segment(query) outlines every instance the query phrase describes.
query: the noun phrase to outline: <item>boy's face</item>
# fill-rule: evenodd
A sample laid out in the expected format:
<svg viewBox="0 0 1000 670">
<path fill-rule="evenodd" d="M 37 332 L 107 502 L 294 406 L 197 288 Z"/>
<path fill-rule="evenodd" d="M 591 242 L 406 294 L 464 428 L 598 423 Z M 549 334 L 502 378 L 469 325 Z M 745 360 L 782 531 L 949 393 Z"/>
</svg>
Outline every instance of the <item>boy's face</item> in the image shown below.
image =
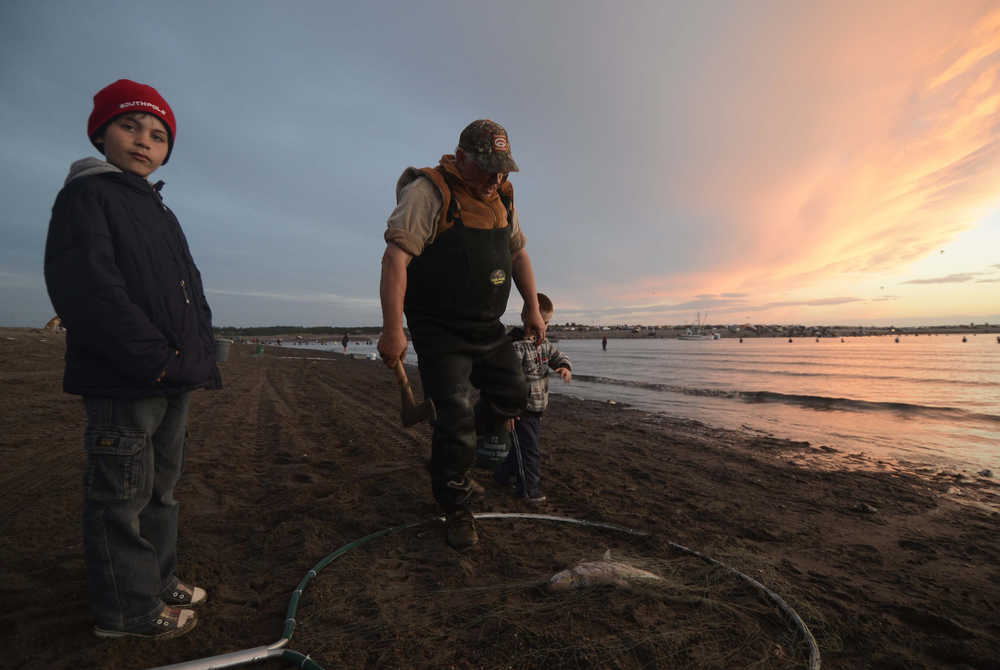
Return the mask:
<svg viewBox="0 0 1000 670">
<path fill-rule="evenodd" d="M 157 116 L 141 113 L 128 113 L 115 118 L 108 125 L 100 141 L 107 161 L 124 171 L 131 172 L 143 177 L 147 177 L 160 167 L 168 154 L 169 146 L 169 135 L 165 125 Z"/>
</svg>

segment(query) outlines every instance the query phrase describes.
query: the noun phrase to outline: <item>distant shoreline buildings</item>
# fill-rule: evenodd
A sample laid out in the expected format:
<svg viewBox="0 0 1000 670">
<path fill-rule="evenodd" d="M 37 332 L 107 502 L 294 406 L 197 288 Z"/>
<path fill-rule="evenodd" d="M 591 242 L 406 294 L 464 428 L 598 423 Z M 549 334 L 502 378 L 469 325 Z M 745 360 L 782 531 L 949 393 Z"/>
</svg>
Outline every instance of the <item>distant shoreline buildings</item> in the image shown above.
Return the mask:
<svg viewBox="0 0 1000 670">
<path fill-rule="evenodd" d="M 940 326 L 912 326 L 908 327 L 847 325 L 821 326 L 774 324 L 701 324 L 701 331 L 723 338 L 833 338 L 853 337 L 1000 334 L 1000 323 L 971 323 Z M 245 338 L 268 338 L 281 337 L 289 341 L 305 338 L 311 341 L 339 340 L 345 333 L 350 333 L 352 341 L 376 340 L 381 331 L 381 326 L 278 326 L 255 327 L 216 327 L 215 331 L 219 336 Z M 643 338 L 674 339 L 693 328 L 694 324 L 648 326 L 639 324 L 593 325 L 570 323 L 550 324 L 549 335 L 555 339 Z"/>
<path fill-rule="evenodd" d="M 1000 324 L 978 323 L 952 325 L 900 327 L 890 326 L 851 326 L 847 325 L 823 326 L 768 324 L 701 324 L 701 332 L 716 334 L 721 338 L 757 338 L 780 337 L 801 338 L 805 337 L 822 338 L 881 336 L 905 336 L 994 333 L 1000 332 Z M 691 329 L 694 325 L 670 325 L 662 326 L 628 325 L 604 326 L 572 324 L 551 324 L 548 333 L 566 339 L 598 337 L 640 337 L 675 338 Z"/>
</svg>

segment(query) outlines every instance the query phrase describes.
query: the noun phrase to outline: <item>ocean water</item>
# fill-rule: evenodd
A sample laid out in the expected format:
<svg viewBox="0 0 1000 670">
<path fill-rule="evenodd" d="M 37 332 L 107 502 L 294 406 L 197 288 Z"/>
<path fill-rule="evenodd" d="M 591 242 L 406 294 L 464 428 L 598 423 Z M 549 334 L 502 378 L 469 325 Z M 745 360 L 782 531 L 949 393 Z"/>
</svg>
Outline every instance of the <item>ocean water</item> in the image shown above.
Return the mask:
<svg viewBox="0 0 1000 670">
<path fill-rule="evenodd" d="M 684 341 L 669 339 L 609 339 L 608 351 L 602 351 L 600 340 L 560 340 L 557 345 L 573 360 L 574 376 L 570 385 L 553 376 L 550 391 L 605 402 L 610 401 L 669 416 L 693 419 L 718 427 L 766 432 L 776 437 L 808 441 L 814 446 L 829 446 L 846 453 L 862 453 L 871 458 L 936 466 L 1000 472 L 1000 345 L 995 334 L 966 335 L 928 335 L 891 337 L 801 338 L 757 338 Z M 350 343 L 349 353 L 363 357 L 377 352 L 373 344 Z M 304 345 L 342 352 L 339 346 Z"/>
<path fill-rule="evenodd" d="M 995 334 L 967 335 L 928 335 L 891 337 L 823 338 L 757 338 L 684 341 L 669 339 L 609 339 L 608 351 L 602 351 L 600 340 L 562 340 L 557 345 L 573 360 L 574 376 L 569 386 L 554 378 L 549 384 L 552 391 L 600 401 L 613 401 L 672 416 L 695 419 L 719 427 L 754 430 L 881 459 L 1000 471 L 1000 345 Z"/>
</svg>

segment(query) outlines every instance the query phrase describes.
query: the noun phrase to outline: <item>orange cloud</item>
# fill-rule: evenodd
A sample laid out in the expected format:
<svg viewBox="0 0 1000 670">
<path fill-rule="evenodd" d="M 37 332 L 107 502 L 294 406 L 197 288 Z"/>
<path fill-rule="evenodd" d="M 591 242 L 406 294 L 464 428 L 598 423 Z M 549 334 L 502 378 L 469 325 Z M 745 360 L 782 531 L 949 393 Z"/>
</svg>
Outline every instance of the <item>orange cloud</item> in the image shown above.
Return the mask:
<svg viewBox="0 0 1000 670">
<path fill-rule="evenodd" d="M 898 56 L 929 43 L 910 33 L 899 38 L 902 45 L 891 43 L 892 35 L 819 35 L 806 31 L 812 39 L 834 47 L 820 71 L 829 80 L 812 82 L 810 86 L 834 88 L 845 94 L 837 100 L 820 94 L 826 106 L 812 119 L 797 119 L 795 109 L 816 110 L 808 91 L 770 102 L 764 111 L 788 120 L 786 140 L 776 143 L 773 129 L 764 134 L 769 143 L 734 140 L 734 154 L 718 156 L 725 169 L 705 171 L 713 178 L 693 190 L 733 226 L 753 229 L 749 246 L 727 248 L 728 239 L 719 239 L 719 265 L 665 280 L 651 278 L 629 293 L 636 297 L 653 290 L 665 300 L 703 291 L 745 290 L 761 296 L 851 280 L 863 273 L 902 273 L 908 264 L 943 246 L 997 204 L 1000 185 L 1000 15 L 999 10 L 979 20 L 974 27 L 955 25 L 943 49 L 931 58 L 916 53 L 908 70 Z M 780 71 L 772 76 L 802 80 L 806 78 L 787 62 L 776 66 L 796 72 L 795 76 Z M 866 87 L 852 87 L 850 80 L 856 73 Z M 815 53 L 799 42 L 807 56 Z M 886 53 L 898 57 L 887 63 Z M 747 111 L 756 118 L 762 110 Z"/>
<path fill-rule="evenodd" d="M 943 72 L 928 83 L 928 88 L 932 89 L 951 81 L 975 68 L 988 58 L 1000 52 L 1000 9 L 979 21 L 971 32 L 972 45 Z"/>
</svg>

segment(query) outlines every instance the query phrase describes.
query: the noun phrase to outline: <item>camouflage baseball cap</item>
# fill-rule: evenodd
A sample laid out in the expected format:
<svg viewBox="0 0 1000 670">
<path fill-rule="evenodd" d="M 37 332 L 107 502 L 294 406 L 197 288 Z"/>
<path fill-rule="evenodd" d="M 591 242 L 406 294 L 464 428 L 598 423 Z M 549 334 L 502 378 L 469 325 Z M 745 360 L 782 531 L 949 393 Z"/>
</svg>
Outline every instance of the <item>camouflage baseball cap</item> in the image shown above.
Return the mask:
<svg viewBox="0 0 1000 670">
<path fill-rule="evenodd" d="M 459 145 L 475 162 L 482 169 L 488 172 L 504 173 L 520 171 L 512 156 L 507 131 L 499 124 L 491 120 L 480 120 L 472 121 L 463 131 L 460 136 Z"/>
</svg>

